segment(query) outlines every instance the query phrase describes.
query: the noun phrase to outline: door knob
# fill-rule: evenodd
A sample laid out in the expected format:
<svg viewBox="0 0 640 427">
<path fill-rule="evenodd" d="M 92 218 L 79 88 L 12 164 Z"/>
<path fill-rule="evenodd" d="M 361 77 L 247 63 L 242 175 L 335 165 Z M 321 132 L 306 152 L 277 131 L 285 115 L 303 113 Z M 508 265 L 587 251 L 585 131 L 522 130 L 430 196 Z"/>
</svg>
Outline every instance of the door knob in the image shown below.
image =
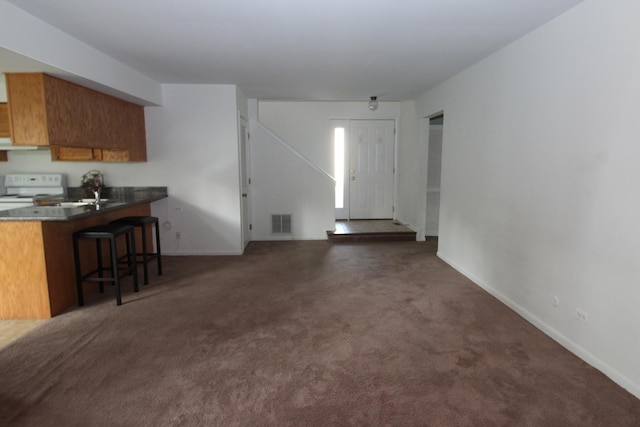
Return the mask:
<svg viewBox="0 0 640 427">
<path fill-rule="evenodd" d="M 247 197 L 247 193 L 242 193 L 242 197 L 245 198 Z"/>
</svg>

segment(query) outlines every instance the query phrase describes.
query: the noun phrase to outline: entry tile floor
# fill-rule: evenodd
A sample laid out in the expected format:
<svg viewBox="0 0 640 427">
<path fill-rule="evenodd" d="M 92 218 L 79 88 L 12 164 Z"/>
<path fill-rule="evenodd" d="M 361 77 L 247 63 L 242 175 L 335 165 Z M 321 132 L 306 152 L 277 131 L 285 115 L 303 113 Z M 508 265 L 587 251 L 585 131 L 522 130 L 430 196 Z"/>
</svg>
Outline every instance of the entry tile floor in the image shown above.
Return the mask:
<svg viewBox="0 0 640 427">
<path fill-rule="evenodd" d="M 413 230 L 397 221 L 393 220 L 339 220 L 341 221 L 336 221 L 334 234 L 348 234 L 371 233 L 388 233 L 409 232 L 413 232 Z"/>
<path fill-rule="evenodd" d="M 335 222 L 335 229 L 327 232 L 328 239 L 332 242 L 348 242 L 371 241 L 416 241 L 416 233 L 406 225 L 394 220 L 343 220 Z"/>
</svg>

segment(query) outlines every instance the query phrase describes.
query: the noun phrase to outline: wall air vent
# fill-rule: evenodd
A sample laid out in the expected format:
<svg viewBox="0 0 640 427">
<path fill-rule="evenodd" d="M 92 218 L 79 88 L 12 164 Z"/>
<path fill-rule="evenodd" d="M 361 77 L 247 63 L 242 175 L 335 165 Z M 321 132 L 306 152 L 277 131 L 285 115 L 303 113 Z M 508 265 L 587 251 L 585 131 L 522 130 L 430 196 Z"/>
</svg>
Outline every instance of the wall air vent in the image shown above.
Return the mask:
<svg viewBox="0 0 640 427">
<path fill-rule="evenodd" d="M 272 230 L 272 234 L 292 234 L 292 214 L 272 214 L 271 218 Z"/>
</svg>

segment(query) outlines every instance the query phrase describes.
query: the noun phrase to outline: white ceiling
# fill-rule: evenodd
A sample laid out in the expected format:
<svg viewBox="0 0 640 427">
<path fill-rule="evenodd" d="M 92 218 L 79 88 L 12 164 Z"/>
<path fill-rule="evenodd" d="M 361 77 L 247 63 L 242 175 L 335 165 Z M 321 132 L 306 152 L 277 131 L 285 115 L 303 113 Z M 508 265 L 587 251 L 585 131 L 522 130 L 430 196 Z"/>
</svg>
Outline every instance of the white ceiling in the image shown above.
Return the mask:
<svg viewBox="0 0 640 427">
<path fill-rule="evenodd" d="M 172 0 L 9 0 L 7 1 L 161 83 L 189 83 L 236 84 L 249 98 L 316 100 L 361 100 L 378 95 L 383 101 L 412 99 L 467 67 L 503 47 L 577 4 L 582 0 Z"/>
</svg>

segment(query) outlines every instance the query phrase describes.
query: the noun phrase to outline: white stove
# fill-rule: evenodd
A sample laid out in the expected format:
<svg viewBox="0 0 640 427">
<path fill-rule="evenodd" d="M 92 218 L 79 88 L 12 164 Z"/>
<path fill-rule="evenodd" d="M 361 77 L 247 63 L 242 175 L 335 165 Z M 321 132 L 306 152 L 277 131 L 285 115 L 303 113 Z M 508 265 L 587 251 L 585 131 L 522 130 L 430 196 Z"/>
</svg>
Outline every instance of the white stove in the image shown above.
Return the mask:
<svg viewBox="0 0 640 427">
<path fill-rule="evenodd" d="M 31 174 L 9 174 L 4 177 L 0 176 L 0 211 L 18 208 L 33 206 L 35 201 L 39 198 L 56 197 L 66 198 L 67 187 L 66 186 L 66 175 L 57 173 Z"/>
</svg>

